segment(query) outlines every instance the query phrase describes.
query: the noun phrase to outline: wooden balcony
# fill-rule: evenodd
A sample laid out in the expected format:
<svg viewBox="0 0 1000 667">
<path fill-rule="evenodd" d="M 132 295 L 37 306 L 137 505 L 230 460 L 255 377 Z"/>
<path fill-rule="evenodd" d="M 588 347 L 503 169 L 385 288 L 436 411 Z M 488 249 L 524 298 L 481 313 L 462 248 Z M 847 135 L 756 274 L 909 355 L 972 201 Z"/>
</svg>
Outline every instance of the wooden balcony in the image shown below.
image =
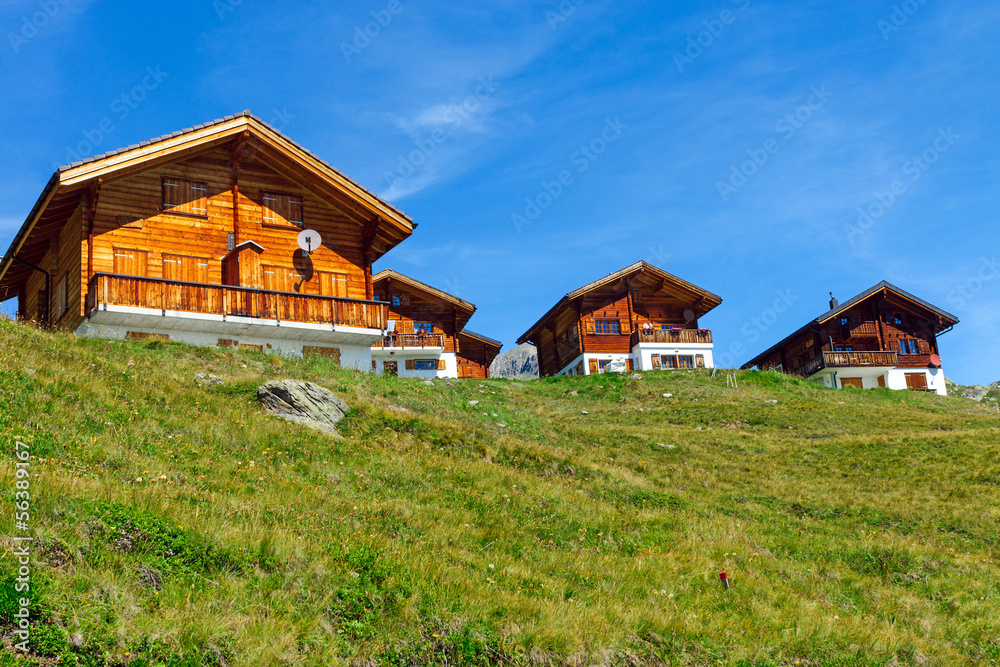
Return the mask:
<svg viewBox="0 0 1000 667">
<path fill-rule="evenodd" d="M 418 334 L 390 334 L 377 343 L 372 347 L 379 348 L 445 348 L 445 334 Z"/>
<path fill-rule="evenodd" d="M 876 338 L 880 337 L 877 324 L 873 321 L 863 322 L 850 323 L 842 328 L 845 339 Z"/>
<path fill-rule="evenodd" d="M 643 343 L 683 344 L 712 343 L 712 331 L 705 329 L 655 329 L 649 332 L 645 332 L 639 327 L 632 335 L 632 346 Z"/>
<path fill-rule="evenodd" d="M 387 305 L 379 302 L 264 290 L 244 287 L 175 281 L 115 274 L 96 273 L 90 281 L 87 298 L 87 314 L 104 306 L 119 306 L 203 314 L 268 320 L 333 325 L 383 330 L 387 327 L 388 311 Z"/>
<path fill-rule="evenodd" d="M 899 357 L 897 353 L 892 351 L 865 351 L 863 352 L 824 352 L 791 371 L 792 374 L 807 377 L 825 368 L 860 367 L 897 367 Z"/>
</svg>

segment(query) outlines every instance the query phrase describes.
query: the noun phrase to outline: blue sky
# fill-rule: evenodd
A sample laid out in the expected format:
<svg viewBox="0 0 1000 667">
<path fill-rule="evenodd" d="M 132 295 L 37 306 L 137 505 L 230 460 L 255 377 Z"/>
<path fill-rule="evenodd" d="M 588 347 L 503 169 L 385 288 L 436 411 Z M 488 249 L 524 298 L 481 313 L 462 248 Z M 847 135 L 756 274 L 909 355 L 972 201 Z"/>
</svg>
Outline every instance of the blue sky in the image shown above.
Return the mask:
<svg viewBox="0 0 1000 667">
<path fill-rule="evenodd" d="M 386 196 L 421 224 L 414 235 L 378 263 L 460 295 L 480 306 L 469 327 L 502 340 L 507 347 L 564 293 L 642 258 L 724 297 L 724 303 L 702 321 L 714 330 L 718 358 L 738 365 L 825 310 L 830 290 L 843 300 L 885 279 L 957 315 L 962 323 L 940 340 L 946 372 L 960 383 L 1000 381 L 1000 235 L 998 231 L 1000 8 L 987 3 L 721 0 L 713 2 L 496 1 L 458 7 L 448 2 L 389 0 L 319 3 L 254 0 L 179 0 L 151 3 L 74 0 L 6 0 L 0 10 L 0 83 L 3 87 L 0 177 L 0 246 L 6 248 L 56 166 L 90 143 L 95 154 L 248 108 L 366 186 Z"/>
</svg>

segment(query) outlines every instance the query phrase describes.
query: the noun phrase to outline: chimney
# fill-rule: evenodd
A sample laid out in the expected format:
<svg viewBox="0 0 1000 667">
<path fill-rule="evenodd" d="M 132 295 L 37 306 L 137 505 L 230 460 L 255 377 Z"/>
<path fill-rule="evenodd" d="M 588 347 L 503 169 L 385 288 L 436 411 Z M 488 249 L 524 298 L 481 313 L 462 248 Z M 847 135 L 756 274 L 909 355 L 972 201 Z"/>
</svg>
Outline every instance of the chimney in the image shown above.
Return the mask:
<svg viewBox="0 0 1000 667">
<path fill-rule="evenodd" d="M 830 309 L 833 310 L 839 307 L 839 301 L 835 298 L 831 291 L 830 293 L 830 303 L 829 301 Z"/>
</svg>

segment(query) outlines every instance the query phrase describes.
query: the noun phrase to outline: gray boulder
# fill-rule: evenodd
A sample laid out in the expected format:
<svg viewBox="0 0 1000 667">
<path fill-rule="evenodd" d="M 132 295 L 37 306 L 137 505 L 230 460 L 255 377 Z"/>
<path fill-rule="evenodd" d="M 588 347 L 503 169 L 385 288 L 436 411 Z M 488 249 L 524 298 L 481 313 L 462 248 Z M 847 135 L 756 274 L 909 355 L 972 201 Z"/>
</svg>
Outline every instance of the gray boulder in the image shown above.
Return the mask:
<svg viewBox="0 0 1000 667">
<path fill-rule="evenodd" d="M 961 395 L 962 397 L 976 401 L 980 403 L 990 390 L 989 387 L 978 385 L 971 385 L 963 388 Z"/>
<path fill-rule="evenodd" d="M 341 437 L 335 428 L 337 424 L 350 410 L 349 406 L 341 399 L 328 390 L 314 383 L 289 380 L 275 380 L 258 387 L 258 399 L 267 413 L 295 422 L 336 437 Z"/>
</svg>

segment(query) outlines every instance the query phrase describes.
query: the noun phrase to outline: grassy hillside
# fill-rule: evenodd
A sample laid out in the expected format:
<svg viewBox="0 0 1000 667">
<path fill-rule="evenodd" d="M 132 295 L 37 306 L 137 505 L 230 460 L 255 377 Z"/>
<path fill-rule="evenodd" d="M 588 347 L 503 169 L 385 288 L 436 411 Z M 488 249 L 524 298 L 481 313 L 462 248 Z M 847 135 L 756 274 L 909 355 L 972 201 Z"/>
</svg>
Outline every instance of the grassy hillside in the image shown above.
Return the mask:
<svg viewBox="0 0 1000 667">
<path fill-rule="evenodd" d="M 837 392 L 772 373 L 740 372 L 737 388 L 727 387 L 725 373 L 679 372 L 515 382 L 501 380 L 425 383 L 342 371 L 323 360 L 299 360 L 170 344 L 78 340 L 0 321 L 0 484 L 4 535 L 13 534 L 14 438 L 31 447 L 34 614 L 33 642 L 36 664 L 127 665 L 509 665 L 588 664 L 775 665 L 1000 664 L 1000 569 L 993 561 L 1000 537 L 1000 417 L 992 407 L 957 398 L 881 390 Z M 275 377 L 312 380 L 337 392 L 354 408 L 337 441 L 259 412 L 255 387 Z M 15 602 L 12 542 L 7 538 L 0 568 L 0 666 L 23 665 L 9 651 Z M 226 384 L 200 387 L 192 379 L 197 372 L 217 373 Z M 732 590 L 721 590 L 720 571 L 730 574 Z"/>
</svg>

